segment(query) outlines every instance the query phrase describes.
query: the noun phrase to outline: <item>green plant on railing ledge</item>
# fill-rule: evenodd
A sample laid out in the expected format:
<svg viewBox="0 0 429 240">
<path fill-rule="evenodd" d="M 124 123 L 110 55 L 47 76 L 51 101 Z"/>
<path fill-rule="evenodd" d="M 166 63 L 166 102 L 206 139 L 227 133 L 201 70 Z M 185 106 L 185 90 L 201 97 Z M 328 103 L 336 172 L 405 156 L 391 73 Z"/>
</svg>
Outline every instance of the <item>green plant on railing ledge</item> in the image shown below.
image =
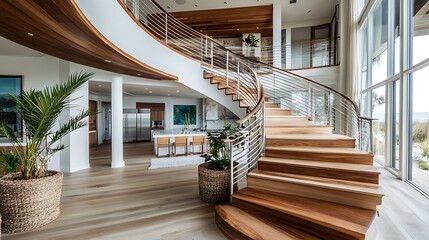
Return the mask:
<svg viewBox="0 0 429 240">
<path fill-rule="evenodd" d="M 205 153 L 200 156 L 204 158 L 205 162 L 209 162 L 213 163 L 211 167 L 214 170 L 226 170 L 230 168 L 230 159 L 228 155 L 226 140 L 233 140 L 232 138 L 240 131 L 240 127 L 232 127 L 231 124 L 224 123 L 224 127 L 222 131 L 218 132 L 207 132 L 209 143 L 210 148 L 209 153 Z"/>
<path fill-rule="evenodd" d="M 250 33 L 246 38 L 242 39 L 242 42 L 244 42 L 245 46 L 250 47 L 258 47 L 259 40 L 254 34 Z"/>
</svg>

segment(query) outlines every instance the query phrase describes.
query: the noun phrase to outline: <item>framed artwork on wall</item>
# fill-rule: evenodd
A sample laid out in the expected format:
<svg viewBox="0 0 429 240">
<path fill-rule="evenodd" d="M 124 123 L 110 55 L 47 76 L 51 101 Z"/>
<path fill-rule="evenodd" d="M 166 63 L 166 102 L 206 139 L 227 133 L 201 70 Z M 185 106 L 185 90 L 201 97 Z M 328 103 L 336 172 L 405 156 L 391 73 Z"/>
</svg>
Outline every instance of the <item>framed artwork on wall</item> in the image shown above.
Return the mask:
<svg viewBox="0 0 429 240">
<path fill-rule="evenodd" d="M 187 119 L 188 117 L 189 125 L 196 125 L 196 105 L 174 105 L 173 110 L 174 111 L 173 118 L 173 124 L 176 125 L 187 125 Z"/>
<path fill-rule="evenodd" d="M 18 109 L 15 103 L 12 101 L 11 96 L 20 96 L 22 91 L 22 76 L 0 76 L 0 122 L 6 124 L 9 128 L 13 130 L 13 131 L 17 137 L 22 137 L 22 122 L 18 112 Z M 0 132 L 0 138 L 5 138 L 5 136 Z"/>
</svg>

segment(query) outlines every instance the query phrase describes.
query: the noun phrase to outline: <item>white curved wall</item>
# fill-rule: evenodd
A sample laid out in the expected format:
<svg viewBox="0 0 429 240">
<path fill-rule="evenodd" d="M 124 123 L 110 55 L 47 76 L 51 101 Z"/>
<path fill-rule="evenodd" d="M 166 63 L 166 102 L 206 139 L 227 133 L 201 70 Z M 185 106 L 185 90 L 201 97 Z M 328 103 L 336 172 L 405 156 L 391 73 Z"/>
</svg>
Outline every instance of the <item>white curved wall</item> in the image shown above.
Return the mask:
<svg viewBox="0 0 429 240">
<path fill-rule="evenodd" d="M 181 55 L 160 43 L 140 28 L 121 6 L 116 0 L 74 0 L 83 13 L 98 31 L 112 43 L 127 53 L 144 63 L 161 71 L 177 76 L 181 83 L 197 91 L 218 102 L 228 108 L 240 118 L 245 115 L 245 110 L 239 107 L 238 102 L 233 102 L 231 96 L 227 96 L 217 89 L 216 85 L 212 85 L 208 80 L 203 79 L 201 65 L 197 62 Z"/>
</svg>

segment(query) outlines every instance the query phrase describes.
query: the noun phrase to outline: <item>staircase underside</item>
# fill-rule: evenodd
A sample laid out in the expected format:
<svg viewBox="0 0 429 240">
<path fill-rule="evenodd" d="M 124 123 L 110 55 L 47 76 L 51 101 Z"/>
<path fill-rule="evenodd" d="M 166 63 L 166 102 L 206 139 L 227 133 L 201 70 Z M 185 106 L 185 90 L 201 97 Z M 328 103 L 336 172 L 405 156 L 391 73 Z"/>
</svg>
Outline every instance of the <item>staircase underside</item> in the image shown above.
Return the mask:
<svg viewBox="0 0 429 240">
<path fill-rule="evenodd" d="M 254 170 L 247 175 L 247 187 L 233 194 L 232 199 L 232 205 L 216 205 L 216 223 L 223 233 L 230 239 L 365 239 L 366 234 L 376 214 L 377 206 L 381 204 L 383 195 L 380 190 L 379 184 L 379 172 L 373 165 L 373 155 L 355 148 L 355 139 L 342 135 L 332 134 L 332 126 L 314 125 L 307 117 L 291 116 L 291 111 L 287 109 L 280 109 L 278 103 L 265 103 L 266 155 L 258 160 L 258 169 Z"/>
<path fill-rule="evenodd" d="M 30 48 L 55 57 L 88 66 L 122 74 L 161 80 L 177 80 L 176 76 L 163 72 L 145 64 L 118 48 L 95 29 L 82 13 L 73 0 L 63 0 L 59 1 L 49 0 L 38 1 L 34 0 L 24 0 L 20 1 L 0 1 L 0 18 L 3 19 L 0 23 L 0 36 Z"/>
</svg>

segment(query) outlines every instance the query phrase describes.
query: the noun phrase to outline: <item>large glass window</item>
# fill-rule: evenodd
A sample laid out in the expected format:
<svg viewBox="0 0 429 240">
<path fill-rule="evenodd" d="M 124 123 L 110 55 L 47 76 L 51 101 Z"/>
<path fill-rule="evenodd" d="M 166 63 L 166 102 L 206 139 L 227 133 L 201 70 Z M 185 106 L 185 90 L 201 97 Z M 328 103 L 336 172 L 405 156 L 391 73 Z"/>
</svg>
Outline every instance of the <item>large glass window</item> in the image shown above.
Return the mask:
<svg viewBox="0 0 429 240">
<path fill-rule="evenodd" d="M 360 65 L 361 89 L 366 89 L 368 86 L 368 78 L 367 74 L 368 68 L 368 28 L 366 24 L 365 26 L 361 28 L 360 33 Z"/>
<path fill-rule="evenodd" d="M 394 169 L 398 170 L 399 166 L 399 147 L 400 137 L 399 139 L 400 123 L 400 81 L 398 80 L 393 83 L 393 101 L 394 105 L 393 112 L 393 116 L 392 123 L 393 121 L 392 134 L 393 138 L 392 147 L 392 152 L 391 167 Z"/>
<path fill-rule="evenodd" d="M 372 118 L 378 119 L 373 122 L 373 136 L 374 152 L 376 160 L 380 162 L 385 162 L 386 136 L 386 122 L 385 117 L 386 113 L 385 96 L 385 87 L 383 86 L 372 91 L 371 105 L 372 111 Z"/>
<path fill-rule="evenodd" d="M 0 76 L 0 122 L 6 125 L 10 129 L 14 132 L 15 136 L 21 137 L 22 132 L 21 121 L 16 104 L 12 101 L 11 96 L 18 96 L 21 94 L 22 78 L 21 76 Z M 0 141 L 7 141 L 4 135 L 0 134 Z"/>
<path fill-rule="evenodd" d="M 412 13 L 413 15 L 412 20 L 413 24 L 412 25 L 413 34 L 412 43 L 412 65 L 416 64 L 429 57 L 429 45 L 428 47 L 429 39 L 429 11 L 427 6 L 429 1 L 421 1 L 413 0 L 413 8 Z"/>
<path fill-rule="evenodd" d="M 393 50 L 394 55 L 393 60 L 394 60 L 393 67 L 394 75 L 400 72 L 400 0 L 395 0 L 391 3 L 393 4 L 394 14 L 392 14 L 393 20 L 393 36 L 394 52 Z"/>
<path fill-rule="evenodd" d="M 371 15 L 372 21 L 371 20 L 372 38 L 372 85 L 374 85 L 386 79 L 387 79 L 387 66 L 388 62 L 387 55 L 388 28 L 388 0 L 381 0 L 378 4 L 374 10 Z"/>
<path fill-rule="evenodd" d="M 411 75 L 412 88 L 412 124 L 411 128 L 412 134 L 412 166 L 410 179 L 419 186 L 429 192 L 429 115 L 428 92 L 429 86 L 429 79 L 426 77 L 429 76 L 429 66 L 416 72 Z"/>
</svg>

